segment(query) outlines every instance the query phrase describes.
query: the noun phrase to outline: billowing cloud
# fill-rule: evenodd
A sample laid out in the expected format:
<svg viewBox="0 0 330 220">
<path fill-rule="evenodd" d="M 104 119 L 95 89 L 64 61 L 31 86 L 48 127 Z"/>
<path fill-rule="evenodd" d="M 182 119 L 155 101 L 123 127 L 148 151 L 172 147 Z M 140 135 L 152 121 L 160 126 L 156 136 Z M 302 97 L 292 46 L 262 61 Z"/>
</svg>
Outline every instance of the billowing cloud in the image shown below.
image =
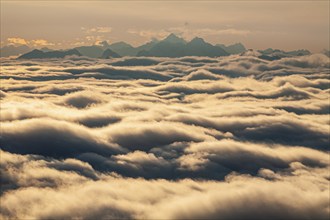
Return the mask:
<svg viewBox="0 0 330 220">
<path fill-rule="evenodd" d="M 318 168 L 309 168 L 297 162 L 291 163 L 289 167 L 281 171 L 275 172 L 268 169 L 260 169 L 256 176 L 242 175 L 235 173 L 228 175 L 224 181 L 204 181 L 189 179 L 176 181 L 135 179 L 122 177 L 115 174 L 102 174 L 95 171 L 88 164 L 74 160 L 47 160 L 41 157 L 29 156 L 20 156 L 2 151 L 1 169 L 6 170 L 2 185 L 6 186 L 15 184 L 15 188 L 2 194 L 1 218 L 45 218 L 60 219 L 77 218 L 88 219 L 92 218 L 111 219 L 224 219 L 264 219 L 270 216 L 283 219 L 327 219 L 329 214 L 328 205 L 328 175 L 326 170 Z M 131 153 L 124 157 L 117 156 L 117 159 L 123 163 L 139 162 L 155 164 L 160 162 L 150 154 L 138 153 Z M 137 171 L 142 169 L 137 166 Z"/>
<path fill-rule="evenodd" d="M 28 41 L 22 38 L 16 37 L 11 37 L 13 38 L 8 38 L 7 40 L 9 44 L 13 44 L 17 45 L 15 44 L 22 45 L 27 45 L 28 43 Z"/>
<path fill-rule="evenodd" d="M 0 218 L 5 219 L 214 219 L 327 219 L 329 215 L 329 111 L 329 73 L 328 57 L 318 54 L 270 61 L 259 58 L 255 52 L 218 58 L 199 57 L 167 58 L 127 57 L 101 60 L 83 57 L 69 57 L 65 59 L 39 60 L 16 60 L 8 58 L 1 58 L 1 158 L 0 162 L 1 180 L 1 195 Z"/>
</svg>

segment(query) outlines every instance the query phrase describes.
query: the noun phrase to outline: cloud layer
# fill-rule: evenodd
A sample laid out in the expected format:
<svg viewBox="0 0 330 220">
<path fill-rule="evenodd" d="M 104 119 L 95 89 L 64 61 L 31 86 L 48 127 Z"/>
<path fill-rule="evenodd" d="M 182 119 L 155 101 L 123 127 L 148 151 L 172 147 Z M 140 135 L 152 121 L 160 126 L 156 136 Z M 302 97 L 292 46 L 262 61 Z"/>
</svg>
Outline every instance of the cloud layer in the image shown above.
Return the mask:
<svg viewBox="0 0 330 220">
<path fill-rule="evenodd" d="M 70 57 L 66 59 L 38 60 L 23 60 L 1 59 L 1 158 L 0 163 L 1 177 L 1 219 L 19 218 L 54 219 L 121 219 L 264 219 L 272 217 L 283 219 L 327 219 L 329 215 L 329 110 L 329 58 L 319 54 L 301 57 L 294 57 L 273 61 L 262 60 L 252 53 L 221 58 L 187 57 L 174 59 L 162 58 L 120 58 L 108 60 L 100 60 L 83 57 Z"/>
</svg>

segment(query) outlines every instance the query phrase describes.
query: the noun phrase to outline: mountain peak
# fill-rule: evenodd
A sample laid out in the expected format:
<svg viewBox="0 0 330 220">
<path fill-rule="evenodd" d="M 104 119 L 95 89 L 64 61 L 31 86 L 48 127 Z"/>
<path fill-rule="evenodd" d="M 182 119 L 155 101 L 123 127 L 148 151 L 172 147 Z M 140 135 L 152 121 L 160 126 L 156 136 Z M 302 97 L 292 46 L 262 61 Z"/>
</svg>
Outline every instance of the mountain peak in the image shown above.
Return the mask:
<svg viewBox="0 0 330 220">
<path fill-rule="evenodd" d="M 77 49 L 72 49 L 64 51 L 62 50 L 53 51 L 45 52 L 42 51 L 37 49 L 32 50 L 32 51 L 22 55 L 17 58 L 20 59 L 34 59 L 53 58 L 63 58 L 66 56 L 73 56 L 71 55 L 81 56 L 81 55 Z"/>
<path fill-rule="evenodd" d="M 245 46 L 241 43 L 235 43 L 227 46 L 223 44 L 217 44 L 216 46 L 221 48 L 223 49 L 230 54 L 238 54 L 242 53 L 247 50 L 246 49 Z"/>
<path fill-rule="evenodd" d="M 31 52 L 38 53 L 42 52 L 42 51 L 38 49 L 34 49 L 32 50 L 31 51 Z"/>
<path fill-rule="evenodd" d="M 123 41 L 120 41 L 118 42 L 113 43 L 109 46 L 112 47 L 133 47 L 131 45 Z"/>
<path fill-rule="evenodd" d="M 33 50 L 27 53 L 28 54 L 32 56 L 39 56 L 43 54 L 44 54 L 44 52 L 38 49 L 33 49 Z M 24 54 L 21 56 L 19 57 L 24 57 L 25 54 Z"/>
<path fill-rule="evenodd" d="M 173 43 L 184 43 L 185 45 L 186 41 L 185 40 L 179 37 L 172 33 L 166 37 L 163 41 Z"/>
<path fill-rule="evenodd" d="M 135 56 L 137 53 L 136 48 L 135 48 L 129 44 L 125 42 L 121 41 L 120 42 L 116 42 L 111 44 L 109 47 L 109 49 L 110 49 L 114 52 L 121 56 Z"/>
<path fill-rule="evenodd" d="M 194 38 L 189 42 L 193 44 L 198 44 L 205 43 L 204 39 L 202 38 L 196 37 Z"/>
<path fill-rule="evenodd" d="M 101 58 L 105 59 L 114 58 L 119 58 L 120 56 L 120 55 L 110 49 L 106 49 L 103 53 L 101 57 Z"/>
</svg>

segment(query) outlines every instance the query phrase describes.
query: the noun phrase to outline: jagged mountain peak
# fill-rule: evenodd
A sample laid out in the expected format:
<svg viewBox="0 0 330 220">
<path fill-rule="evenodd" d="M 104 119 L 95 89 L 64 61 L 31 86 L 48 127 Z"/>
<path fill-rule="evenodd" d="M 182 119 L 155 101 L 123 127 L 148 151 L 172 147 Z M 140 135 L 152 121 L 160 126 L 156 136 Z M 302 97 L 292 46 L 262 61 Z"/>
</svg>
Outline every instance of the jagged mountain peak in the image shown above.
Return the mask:
<svg viewBox="0 0 330 220">
<path fill-rule="evenodd" d="M 120 55 L 110 49 L 106 49 L 103 53 L 101 57 L 99 57 L 105 59 L 112 58 L 117 58 L 121 57 Z"/>
<path fill-rule="evenodd" d="M 176 43 L 183 43 L 183 44 L 187 42 L 182 38 L 179 37 L 173 33 L 172 33 L 166 37 L 163 41 L 163 42 Z"/>
</svg>

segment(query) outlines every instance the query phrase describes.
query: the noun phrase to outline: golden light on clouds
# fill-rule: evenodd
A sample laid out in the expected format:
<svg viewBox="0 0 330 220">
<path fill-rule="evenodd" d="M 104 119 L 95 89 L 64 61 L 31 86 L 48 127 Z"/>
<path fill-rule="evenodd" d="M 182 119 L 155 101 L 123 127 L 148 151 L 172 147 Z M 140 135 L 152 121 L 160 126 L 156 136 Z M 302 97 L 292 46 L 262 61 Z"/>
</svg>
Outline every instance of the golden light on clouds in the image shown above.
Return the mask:
<svg viewBox="0 0 330 220">
<path fill-rule="evenodd" d="M 1 205 L 1 219 L 19 218 L 92 219 L 98 218 L 115 219 L 209 219 L 230 218 L 239 219 L 275 216 L 282 219 L 310 219 L 327 219 L 329 212 L 329 158 L 328 154 L 329 120 L 329 80 L 325 76 L 329 70 L 328 57 L 318 54 L 269 61 L 261 59 L 252 54 L 216 58 L 200 57 L 166 58 L 129 57 L 106 59 L 97 59 L 73 56 L 62 59 L 29 60 L 2 58 L 1 101 L 1 170 L 3 174 Z"/>
<path fill-rule="evenodd" d="M 329 220 L 330 212 L 329 139 L 330 133 L 329 1 L 28 1 L 6 1 L 1 1 L 0 96 L 0 174 L 0 219 L 8 220 L 17 219 L 117 219 L 238 219 Z"/>
<path fill-rule="evenodd" d="M 7 40 L 9 44 L 16 44 L 27 45 L 28 43 L 25 39 L 21 38 L 8 38 Z"/>
</svg>

